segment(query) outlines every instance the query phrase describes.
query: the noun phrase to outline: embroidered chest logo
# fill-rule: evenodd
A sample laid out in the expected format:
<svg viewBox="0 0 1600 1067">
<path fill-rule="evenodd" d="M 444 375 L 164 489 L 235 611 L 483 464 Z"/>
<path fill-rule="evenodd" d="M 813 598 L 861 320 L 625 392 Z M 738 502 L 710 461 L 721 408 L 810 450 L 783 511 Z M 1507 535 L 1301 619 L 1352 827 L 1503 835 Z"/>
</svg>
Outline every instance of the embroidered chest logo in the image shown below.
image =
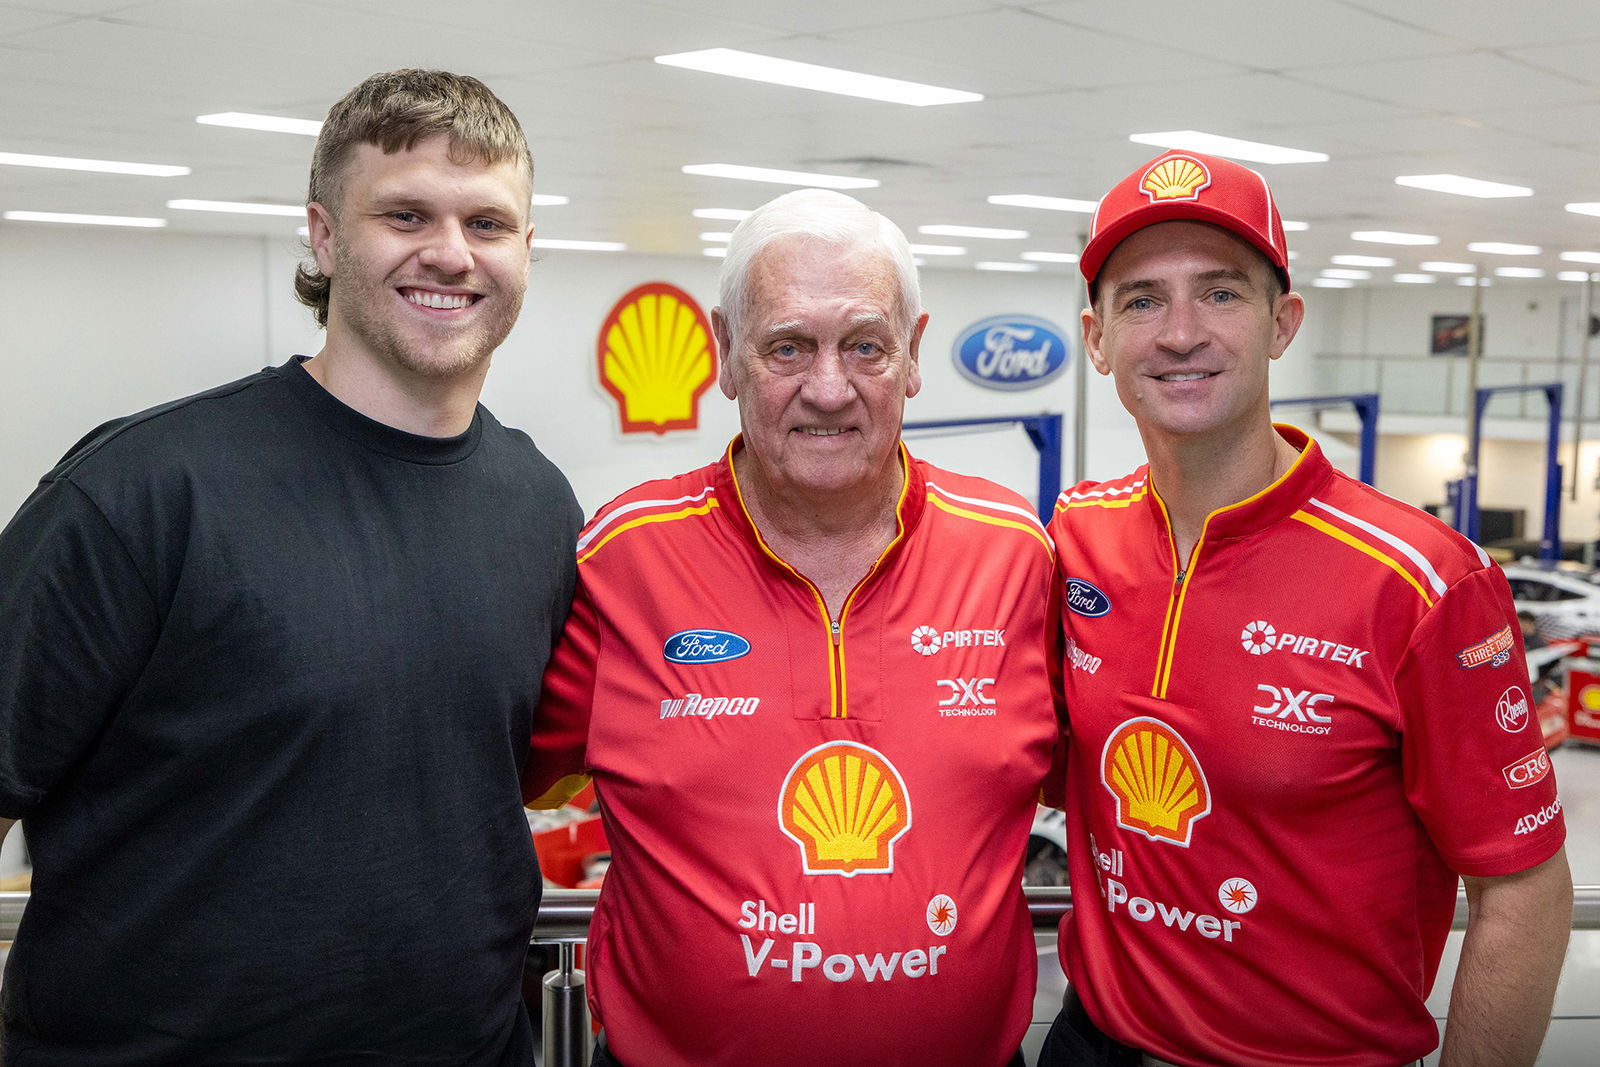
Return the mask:
<svg viewBox="0 0 1600 1067">
<path fill-rule="evenodd" d="M 1102 786 L 1116 798 L 1118 824 L 1152 839 L 1189 847 L 1192 823 L 1211 812 L 1211 797 L 1204 773 L 1190 746 L 1175 729 L 1155 718 L 1139 717 L 1125 721 L 1110 735 L 1102 752 Z"/>
<path fill-rule="evenodd" d="M 836 874 L 848 877 L 861 873 L 890 873 L 894 868 L 893 845 L 911 826 L 911 807 L 904 781 L 892 763 L 878 751 L 859 743 L 840 741 L 817 746 L 800 757 L 788 773 L 779 796 L 778 814 L 781 831 L 800 846 L 805 874 Z"/>
</svg>

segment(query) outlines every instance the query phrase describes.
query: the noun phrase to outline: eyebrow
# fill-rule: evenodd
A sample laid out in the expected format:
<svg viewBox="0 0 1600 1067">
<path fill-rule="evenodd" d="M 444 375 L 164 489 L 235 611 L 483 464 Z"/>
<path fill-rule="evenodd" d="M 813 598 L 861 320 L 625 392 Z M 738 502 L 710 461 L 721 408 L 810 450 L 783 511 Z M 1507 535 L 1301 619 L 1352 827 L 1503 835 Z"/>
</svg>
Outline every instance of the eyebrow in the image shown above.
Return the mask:
<svg viewBox="0 0 1600 1067">
<path fill-rule="evenodd" d="M 809 328 L 805 319 L 791 319 L 769 324 L 756 330 L 755 334 L 760 340 L 794 333 L 803 333 Z M 878 327 L 890 328 L 892 324 L 888 316 L 874 312 L 865 312 L 852 316 L 846 323 L 845 332 L 855 331 L 867 328 Z"/>
<path fill-rule="evenodd" d="M 429 207 L 430 201 L 428 197 L 405 192 L 387 193 L 380 191 L 369 200 L 369 205 L 374 211 L 383 212 L 398 210 L 425 209 Z M 516 217 L 520 214 L 513 201 L 486 201 L 467 209 L 466 215 L 471 216 L 484 215 Z"/>
<path fill-rule="evenodd" d="M 1202 272 L 1192 277 L 1203 284 L 1221 281 L 1230 281 L 1252 286 L 1256 284 L 1248 272 L 1234 268 L 1220 268 Z M 1152 291 L 1163 287 L 1163 284 L 1153 279 L 1136 279 L 1116 285 L 1112 291 L 1112 299 L 1118 299 L 1134 293 Z"/>
</svg>

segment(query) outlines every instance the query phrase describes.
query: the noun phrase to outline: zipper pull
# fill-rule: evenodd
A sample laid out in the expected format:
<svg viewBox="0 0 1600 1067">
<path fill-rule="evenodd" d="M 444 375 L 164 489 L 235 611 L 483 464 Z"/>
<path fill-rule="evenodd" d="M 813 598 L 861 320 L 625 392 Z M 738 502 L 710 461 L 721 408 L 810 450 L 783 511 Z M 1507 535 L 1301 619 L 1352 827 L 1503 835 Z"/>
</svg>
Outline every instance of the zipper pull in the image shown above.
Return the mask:
<svg viewBox="0 0 1600 1067">
<path fill-rule="evenodd" d="M 1177 571 L 1175 579 L 1175 585 L 1181 585 L 1185 579 L 1187 571 L 1186 569 Z"/>
<path fill-rule="evenodd" d="M 832 643 L 836 648 L 841 644 L 841 629 L 837 619 L 830 620 L 831 626 Z"/>
</svg>

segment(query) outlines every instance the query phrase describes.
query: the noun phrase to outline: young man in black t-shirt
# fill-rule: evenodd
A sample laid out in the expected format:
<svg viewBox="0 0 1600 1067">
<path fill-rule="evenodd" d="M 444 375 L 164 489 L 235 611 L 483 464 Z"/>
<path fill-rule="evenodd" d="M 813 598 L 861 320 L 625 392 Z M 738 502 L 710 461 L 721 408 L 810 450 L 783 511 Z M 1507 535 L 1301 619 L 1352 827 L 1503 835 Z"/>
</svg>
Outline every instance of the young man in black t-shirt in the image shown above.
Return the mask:
<svg viewBox="0 0 1600 1067">
<path fill-rule="evenodd" d="M 516 117 L 477 80 L 428 70 L 370 77 L 333 108 L 315 149 L 308 202 L 311 261 L 296 274 L 297 293 L 327 329 L 324 349 L 202 394 L 103 425 L 70 450 L 0 536 L 0 834 L 22 819 L 34 865 L 33 892 L 0 991 L 10 1061 L 67 1064 L 158 1062 L 531 1064 L 533 1043 L 518 989 L 540 882 L 517 786 L 544 664 L 570 602 L 579 511 L 567 482 L 522 432 L 505 428 L 476 402 L 492 355 L 518 317 L 529 263 L 532 161 Z"/>
</svg>

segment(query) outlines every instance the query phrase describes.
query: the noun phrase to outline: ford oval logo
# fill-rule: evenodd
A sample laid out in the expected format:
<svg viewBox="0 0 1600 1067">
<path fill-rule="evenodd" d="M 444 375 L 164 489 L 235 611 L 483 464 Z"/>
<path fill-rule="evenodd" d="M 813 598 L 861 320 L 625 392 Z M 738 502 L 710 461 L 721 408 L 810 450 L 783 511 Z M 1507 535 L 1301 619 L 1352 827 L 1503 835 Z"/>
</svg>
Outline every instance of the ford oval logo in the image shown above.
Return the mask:
<svg viewBox="0 0 1600 1067">
<path fill-rule="evenodd" d="M 679 632 L 668 638 L 663 647 L 663 654 L 666 661 L 683 664 L 696 664 L 720 662 L 740 658 L 751 651 L 751 643 L 735 633 L 710 629 L 698 629 Z"/>
<path fill-rule="evenodd" d="M 1083 580 L 1069 577 L 1065 579 L 1066 603 L 1070 610 L 1077 614 L 1088 617 L 1098 617 L 1106 615 L 1111 609 L 1111 600 L 1094 585 Z"/>
<path fill-rule="evenodd" d="M 1000 390 L 1021 390 L 1035 388 L 1055 378 L 1067 366 L 1068 350 L 1058 327 L 1043 319 L 1018 315 L 987 318 L 968 328 L 955 342 L 953 356 L 958 372 L 981 387 Z"/>
</svg>

